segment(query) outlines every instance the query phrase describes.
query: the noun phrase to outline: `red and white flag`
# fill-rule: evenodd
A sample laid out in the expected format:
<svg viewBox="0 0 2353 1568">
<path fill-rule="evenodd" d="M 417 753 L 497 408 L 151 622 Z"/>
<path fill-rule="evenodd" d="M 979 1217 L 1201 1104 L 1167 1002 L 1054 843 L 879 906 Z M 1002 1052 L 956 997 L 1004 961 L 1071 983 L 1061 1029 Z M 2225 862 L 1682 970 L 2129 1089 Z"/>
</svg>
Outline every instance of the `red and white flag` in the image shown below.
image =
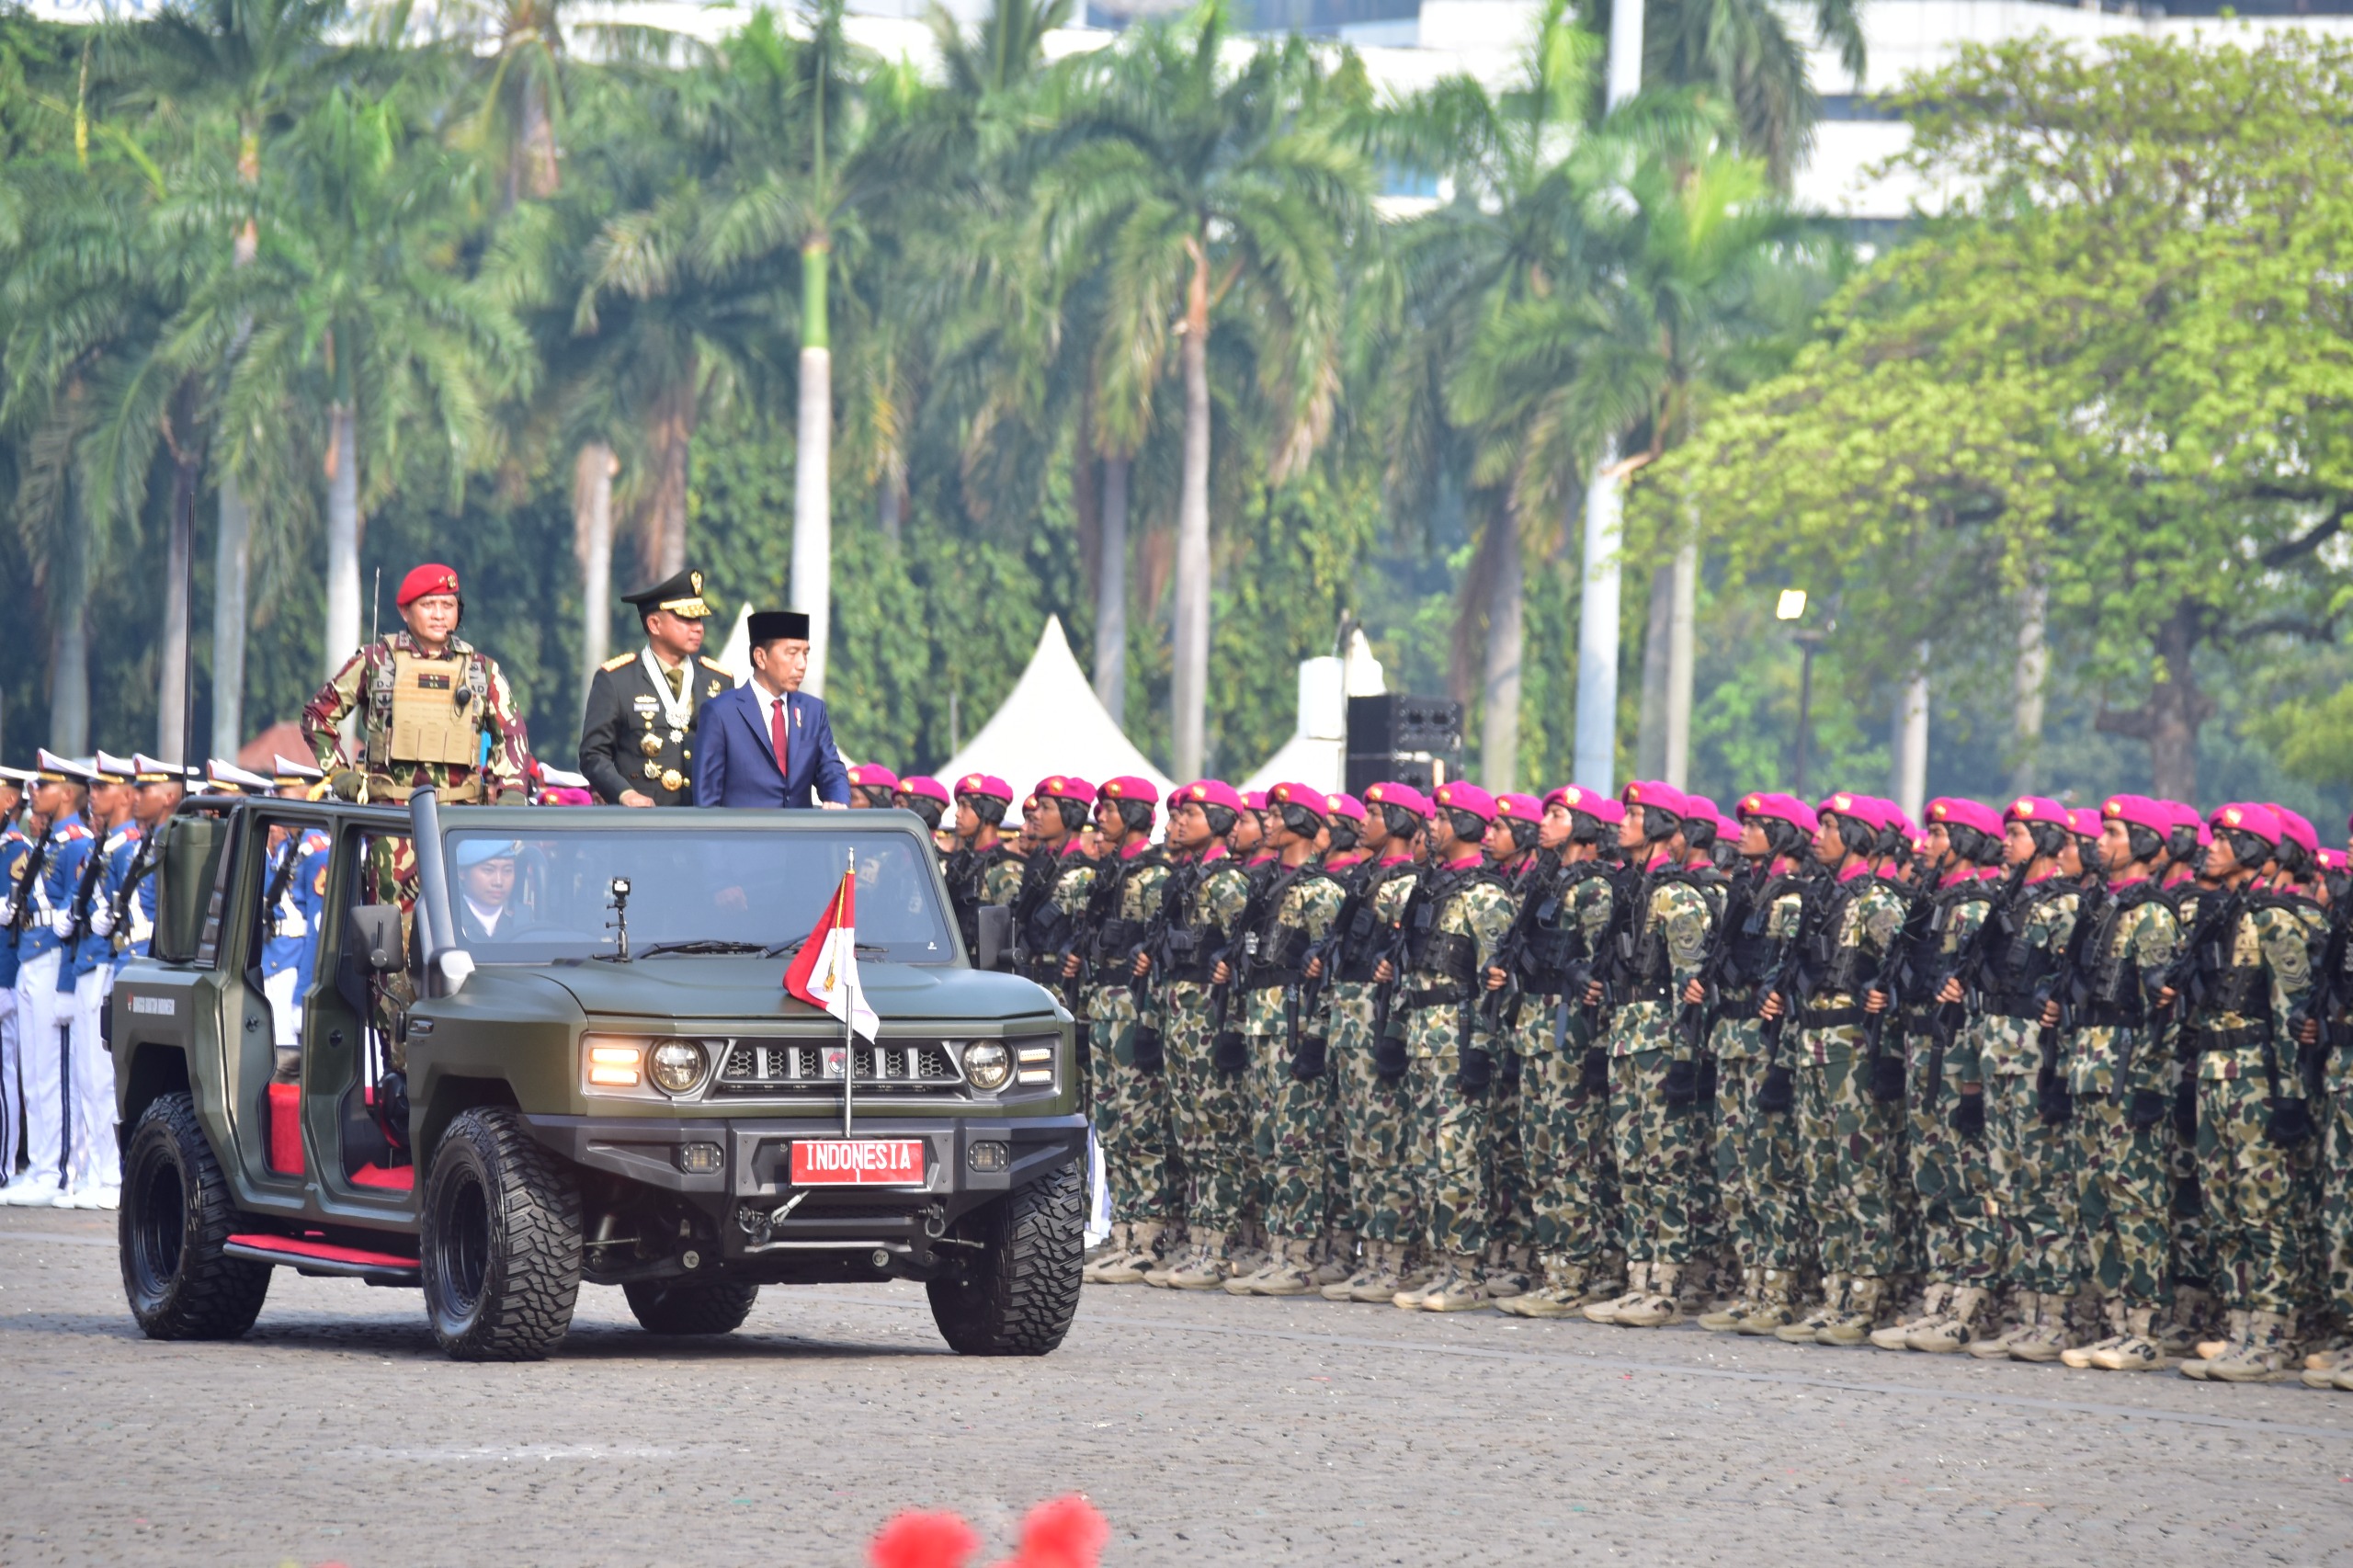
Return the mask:
<svg viewBox="0 0 2353 1568">
<path fill-rule="evenodd" d="M 858 979 L 855 932 L 855 881 L 853 872 L 846 872 L 837 891 L 785 973 L 784 987 L 790 994 L 848 1022 L 851 1030 L 871 1041 L 877 1039 L 879 1017 L 867 1004 Z"/>
</svg>

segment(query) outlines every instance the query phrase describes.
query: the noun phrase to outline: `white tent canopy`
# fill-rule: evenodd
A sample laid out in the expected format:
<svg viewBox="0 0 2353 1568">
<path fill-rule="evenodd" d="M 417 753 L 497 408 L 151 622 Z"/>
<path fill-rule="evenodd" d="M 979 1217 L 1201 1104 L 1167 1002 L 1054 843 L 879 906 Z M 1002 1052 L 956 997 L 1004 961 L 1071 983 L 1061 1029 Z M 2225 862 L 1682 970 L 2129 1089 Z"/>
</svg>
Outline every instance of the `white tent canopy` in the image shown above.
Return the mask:
<svg viewBox="0 0 2353 1568">
<path fill-rule="evenodd" d="M 1174 785 L 1127 737 L 1097 698 L 1073 653 L 1058 617 L 1049 616 L 1028 667 L 995 713 L 938 775 L 953 789 L 953 781 L 974 771 L 1001 777 L 1020 795 L 1040 778 L 1057 772 L 1074 774 L 1097 785 L 1110 777 L 1131 775 L 1149 779 L 1165 797 Z"/>
<path fill-rule="evenodd" d="M 1341 791 L 1346 777 L 1347 698 L 1383 694 L 1386 676 L 1360 628 L 1351 635 L 1346 657 L 1326 656 L 1302 661 L 1299 668 L 1297 730 L 1290 739 L 1237 787 L 1245 791 L 1267 789 L 1279 782 L 1295 782 L 1329 793 Z"/>
</svg>

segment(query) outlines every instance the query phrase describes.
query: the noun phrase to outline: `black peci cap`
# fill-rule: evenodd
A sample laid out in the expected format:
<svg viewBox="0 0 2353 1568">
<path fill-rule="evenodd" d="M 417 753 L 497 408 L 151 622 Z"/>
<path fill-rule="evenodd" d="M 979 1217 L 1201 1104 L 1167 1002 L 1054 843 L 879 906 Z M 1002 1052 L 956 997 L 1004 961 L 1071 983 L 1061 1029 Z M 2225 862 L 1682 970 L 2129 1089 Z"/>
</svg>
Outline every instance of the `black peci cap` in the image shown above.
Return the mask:
<svg viewBox="0 0 2353 1568">
<path fill-rule="evenodd" d="M 752 646 L 761 646 L 779 640 L 808 640 L 810 636 L 810 619 L 805 612 L 788 610 L 753 612 L 748 619 L 748 637 Z"/>
</svg>

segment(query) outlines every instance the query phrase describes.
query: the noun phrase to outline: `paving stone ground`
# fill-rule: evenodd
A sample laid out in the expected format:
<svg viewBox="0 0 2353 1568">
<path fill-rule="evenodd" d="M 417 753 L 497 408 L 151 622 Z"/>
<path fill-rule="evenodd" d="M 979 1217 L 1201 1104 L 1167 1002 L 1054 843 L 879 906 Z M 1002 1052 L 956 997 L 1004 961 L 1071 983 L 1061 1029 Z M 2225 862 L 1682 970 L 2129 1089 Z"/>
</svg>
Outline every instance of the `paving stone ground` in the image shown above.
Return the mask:
<svg viewBox="0 0 2353 1568">
<path fill-rule="evenodd" d="M 1044 1360 L 965 1360 L 944 1351 L 917 1286 L 769 1288 L 743 1331 L 720 1342 L 658 1341 L 636 1330 L 618 1290 L 586 1288 L 574 1330 L 554 1359 L 523 1367 L 456 1366 L 438 1354 L 414 1293 L 279 1274 L 255 1334 L 233 1345 L 164 1345 L 141 1338 L 122 1305 L 109 1215 L 0 1210 L 0 1568 L 102 1562 L 188 1564 L 857 1564 L 874 1528 L 906 1505 L 961 1510 L 1003 1555 L 1029 1504 L 1071 1489 L 1088 1493 L 1116 1529 L 1106 1564 L 1713 1562 L 2353 1564 L 2353 1395 L 1760 1342 L 1665 1331 L 1089 1287 L 1064 1348 Z"/>
</svg>

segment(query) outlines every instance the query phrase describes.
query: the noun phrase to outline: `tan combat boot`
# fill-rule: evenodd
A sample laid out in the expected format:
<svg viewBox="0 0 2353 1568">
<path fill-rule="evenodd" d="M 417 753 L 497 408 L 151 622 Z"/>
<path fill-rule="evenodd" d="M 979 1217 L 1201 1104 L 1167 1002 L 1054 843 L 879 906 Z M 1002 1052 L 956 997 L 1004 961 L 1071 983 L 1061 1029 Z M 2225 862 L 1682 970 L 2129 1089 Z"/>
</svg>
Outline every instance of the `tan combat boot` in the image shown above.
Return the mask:
<svg viewBox="0 0 2353 1568">
<path fill-rule="evenodd" d="M 2008 1359 L 2010 1344 L 2016 1338 L 2029 1332 L 2035 1324 L 2039 1299 L 2034 1292 L 2020 1290 L 2013 1292 L 2012 1301 L 2013 1322 L 1999 1332 L 1979 1336 L 1967 1346 L 1967 1352 L 1974 1358 L 1988 1359 Z"/>
<path fill-rule="evenodd" d="M 1612 1320 L 1617 1326 L 1646 1327 L 1669 1326 L 1682 1320 L 1679 1290 L 1687 1266 L 1654 1262 L 1648 1267 L 1648 1292 L 1629 1302 L 1621 1301 L 1615 1310 Z"/>
<path fill-rule="evenodd" d="M 1579 1311 L 1586 1294 L 1586 1271 L 1556 1255 L 1547 1255 L 1541 1261 L 1543 1278 L 1537 1289 L 1497 1302 L 1498 1310 L 1509 1315 L 1532 1319 L 1554 1319 L 1569 1317 Z"/>
<path fill-rule="evenodd" d="M 2248 1335 L 2241 1346 L 2208 1363 L 2208 1381 L 2239 1383 L 2268 1383 L 2286 1381 L 2291 1358 L 2293 1323 L 2286 1314 L 2255 1310 L 2248 1314 Z"/>
<path fill-rule="evenodd" d="M 1695 1320 L 1700 1328 L 1711 1333 L 1738 1332 L 1742 1323 L 1757 1304 L 1762 1292 L 1762 1267 L 1742 1269 L 1739 1292 L 1736 1298 L 1718 1308 L 1699 1314 Z"/>
<path fill-rule="evenodd" d="M 2320 1389 L 2334 1389 L 2338 1369 L 2353 1363 L 2341 1345 L 2334 1345 L 2311 1353 L 2304 1358 L 2301 1380 L 2305 1386 Z"/>
<path fill-rule="evenodd" d="M 1230 1275 L 1225 1255 L 1227 1237 L 1222 1232 L 1202 1232 L 1196 1235 L 1190 1248 L 1181 1262 L 1168 1271 L 1167 1283 L 1170 1288 L 1181 1290 L 1202 1291 L 1221 1290 Z"/>
<path fill-rule="evenodd" d="M 1387 1304 L 1407 1285 L 1402 1269 L 1406 1249 L 1403 1243 L 1370 1241 L 1365 1244 L 1366 1265 L 1347 1283 L 1345 1300 L 1362 1304 Z"/>
<path fill-rule="evenodd" d="M 2121 1297 L 2109 1296 L 2101 1299 L 2102 1316 L 2109 1332 L 2102 1338 L 2089 1344 L 2072 1346 L 2061 1351 L 2059 1358 L 2063 1365 L 2078 1369 L 2100 1366 L 2094 1356 L 2113 1347 L 2127 1336 L 2126 1308 Z"/>
<path fill-rule="evenodd" d="M 1403 1289 L 1418 1290 L 1427 1286 L 1436 1276 L 1437 1269 L 1432 1258 L 1416 1244 L 1409 1243 L 1403 1245 L 1398 1266 Z"/>
<path fill-rule="evenodd" d="M 1892 1350 L 1910 1350 L 1909 1335 L 1914 1332 L 1928 1329 L 1945 1316 L 1956 1292 L 1956 1286 L 1939 1281 L 1927 1286 L 1918 1312 L 1904 1321 L 1872 1331 L 1868 1339 L 1876 1347 Z"/>
<path fill-rule="evenodd" d="M 1166 1228 L 1159 1221 L 1136 1221 L 1130 1226 L 1129 1251 L 1122 1256 L 1106 1259 L 1096 1268 L 1094 1282 L 1112 1285 L 1140 1283 L 1149 1271 L 1160 1264 L 1160 1245 Z"/>
<path fill-rule="evenodd" d="M 2250 1314 L 2246 1309 L 2233 1308 L 2228 1310 L 2226 1337 L 2221 1341 L 2202 1341 L 2195 1347 L 2198 1354 L 2185 1360 L 2179 1369 L 2182 1375 L 2196 1381 L 2208 1381 L 2214 1363 L 2222 1358 L 2242 1347 L 2245 1342 Z"/>
<path fill-rule="evenodd" d="M 2091 1349 L 2087 1364 L 2105 1370 L 2156 1370 L 2166 1358 L 2155 1337 L 2155 1308 L 2131 1307 L 2122 1313 L 2123 1329 L 2120 1337 Z"/>
<path fill-rule="evenodd" d="M 1623 1307 L 1631 1306 L 1647 1294 L 1647 1282 L 1652 1265 L 1645 1263 L 1630 1262 L 1627 1267 L 1627 1289 L 1615 1299 L 1592 1302 L 1584 1307 L 1583 1314 L 1586 1320 L 1597 1323 L 1610 1324 L 1615 1323 L 1617 1312 Z"/>
<path fill-rule="evenodd" d="M 2168 1358 L 2189 1358 L 2197 1355 L 2198 1326 L 2217 1316 L 2216 1303 L 2211 1292 L 2203 1287 L 2177 1285 L 2172 1308 L 2159 1320 L 2157 1340 Z"/>
<path fill-rule="evenodd" d="M 2068 1322 L 2068 1312 L 2073 1297 L 2042 1292 L 2036 1297 L 2037 1311 L 2034 1320 L 2010 1339 L 2007 1348 L 2011 1359 L 2036 1364 L 2056 1363 L 2062 1353 L 2075 1342 Z"/>
<path fill-rule="evenodd" d="M 1318 1289 L 1314 1263 L 1315 1242 L 1310 1238 L 1286 1238 L 1276 1240 L 1277 1260 L 1259 1273 L 1254 1293 L 1265 1297 L 1293 1297 L 1306 1295 Z"/>
<path fill-rule="evenodd" d="M 1437 1279 L 1419 1301 L 1420 1309 L 1436 1312 L 1453 1312 L 1485 1309 L 1491 1303 L 1482 1275 L 1481 1259 L 1472 1255 L 1449 1255 Z"/>
<path fill-rule="evenodd" d="M 1314 1270 L 1314 1282 L 1319 1290 L 1344 1283 L 1352 1278 L 1358 1267 L 1358 1241 L 1353 1231 L 1338 1230 L 1328 1233 L 1322 1244 Z"/>
<path fill-rule="evenodd" d="M 1815 1343 L 1825 1346 L 1846 1347 L 1865 1344 L 1884 1301 L 1888 1288 L 1887 1279 L 1875 1277 L 1859 1277 L 1847 1281 L 1843 1310 L 1816 1330 Z"/>
<path fill-rule="evenodd" d="M 1498 1301 L 1525 1293 L 1536 1285 L 1532 1249 L 1524 1246 L 1506 1249 L 1497 1248 L 1495 1263 L 1485 1271 L 1484 1285 L 1490 1298 Z"/>
<path fill-rule="evenodd" d="M 1123 1259 L 1129 1254 L 1131 1226 L 1127 1223 L 1115 1221 L 1110 1227 L 1105 1241 L 1087 1252 L 1082 1272 L 1082 1282 L 1092 1283 L 1100 1282 L 1097 1277 L 1100 1267 L 1105 1264 Z"/>
<path fill-rule="evenodd" d="M 1244 1221 L 1230 1240 L 1227 1261 L 1230 1274 L 1250 1275 L 1266 1267 L 1273 1257 L 1270 1242 L 1260 1221 L 1250 1220 Z"/>
<path fill-rule="evenodd" d="M 1822 1300 L 1802 1315 L 1772 1331 L 1776 1338 L 1785 1343 L 1812 1345 L 1820 1330 L 1837 1316 L 1843 1309 L 1845 1281 L 1836 1274 L 1824 1276 Z"/>
<path fill-rule="evenodd" d="M 1404 1310 L 1418 1310 L 1427 1296 L 1446 1282 L 1447 1271 L 1440 1258 L 1434 1266 L 1428 1255 L 1410 1256 L 1406 1264 L 1401 1266 L 1400 1286 L 1392 1298 L 1392 1304 Z"/>
<path fill-rule="evenodd" d="M 1955 1287 L 1945 1313 L 1906 1335 L 1905 1348 L 1933 1354 L 1949 1354 L 1967 1347 L 1977 1337 L 1977 1327 L 1987 1309 L 1991 1293 L 1983 1287 L 1963 1285 Z"/>
<path fill-rule="evenodd" d="M 1774 1335 L 1796 1316 L 1793 1301 L 1794 1277 L 1789 1270 L 1768 1267 L 1759 1271 L 1758 1296 L 1752 1309 L 1745 1313 L 1737 1327 L 1737 1333 L 1745 1336 L 1761 1337 Z"/>
<path fill-rule="evenodd" d="M 1367 1237 L 1360 1244 L 1360 1256 L 1353 1271 L 1345 1279 L 1322 1286 L 1319 1292 L 1325 1300 L 1343 1302 L 1357 1300 L 1353 1291 L 1370 1281 L 1380 1271 L 1385 1244 Z"/>
</svg>

